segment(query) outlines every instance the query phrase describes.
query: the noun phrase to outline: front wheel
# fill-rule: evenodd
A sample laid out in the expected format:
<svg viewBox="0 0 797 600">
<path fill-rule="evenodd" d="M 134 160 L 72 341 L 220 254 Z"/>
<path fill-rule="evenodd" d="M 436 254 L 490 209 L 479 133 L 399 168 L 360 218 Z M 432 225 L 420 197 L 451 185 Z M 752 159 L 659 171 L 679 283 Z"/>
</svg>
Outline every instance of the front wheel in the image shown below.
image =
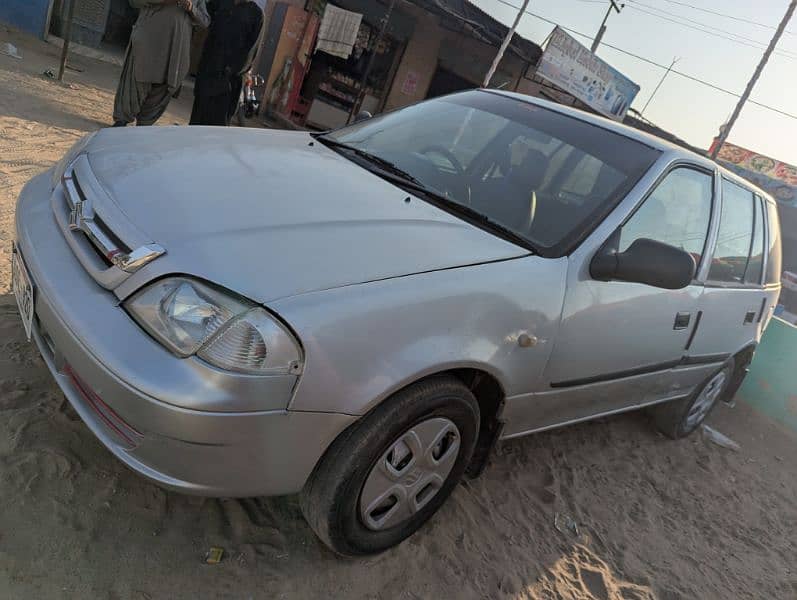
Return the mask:
<svg viewBox="0 0 797 600">
<path fill-rule="evenodd" d="M 319 538 L 337 553 L 349 556 L 375 554 L 394 546 L 413 534 L 438 510 L 460 480 L 472 457 L 479 431 L 479 406 L 468 388 L 456 379 L 439 377 L 417 383 L 391 397 L 334 442 L 317 466 L 302 492 L 300 501 L 304 516 Z"/>
<path fill-rule="evenodd" d="M 733 360 L 730 360 L 718 371 L 712 375 L 689 397 L 683 400 L 671 402 L 653 407 L 652 414 L 658 429 L 672 439 L 679 439 L 687 436 L 694 432 L 705 420 L 711 412 L 719 399 L 723 398 L 728 391 L 733 378 L 734 368 Z"/>
</svg>

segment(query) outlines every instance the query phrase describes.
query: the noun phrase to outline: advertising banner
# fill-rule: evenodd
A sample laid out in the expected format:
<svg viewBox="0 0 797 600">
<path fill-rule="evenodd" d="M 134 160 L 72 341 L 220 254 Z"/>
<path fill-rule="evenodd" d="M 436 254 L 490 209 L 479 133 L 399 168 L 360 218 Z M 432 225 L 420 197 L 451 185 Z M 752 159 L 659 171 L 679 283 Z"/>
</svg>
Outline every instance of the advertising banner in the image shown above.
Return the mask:
<svg viewBox="0 0 797 600">
<path fill-rule="evenodd" d="M 788 206 L 797 207 L 797 167 L 726 142 L 718 153 L 717 160 L 725 167 L 755 184 L 770 194 L 778 201 Z"/>
<path fill-rule="evenodd" d="M 537 67 L 537 74 L 580 100 L 601 114 L 615 120 L 622 121 L 639 91 L 640 87 L 614 68 L 591 52 L 563 30 L 557 26 L 552 33 L 548 44 Z"/>
</svg>

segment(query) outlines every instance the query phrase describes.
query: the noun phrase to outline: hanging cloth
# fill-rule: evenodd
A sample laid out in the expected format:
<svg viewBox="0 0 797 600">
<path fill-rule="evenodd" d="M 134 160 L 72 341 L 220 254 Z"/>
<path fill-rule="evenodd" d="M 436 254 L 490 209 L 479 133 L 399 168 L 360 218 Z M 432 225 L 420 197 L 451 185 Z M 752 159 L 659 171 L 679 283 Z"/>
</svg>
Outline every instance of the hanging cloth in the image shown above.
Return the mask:
<svg viewBox="0 0 797 600">
<path fill-rule="evenodd" d="M 362 19 L 362 14 L 344 10 L 329 4 L 326 7 L 319 31 L 316 50 L 324 52 L 347 60 L 351 55 L 358 36 Z"/>
</svg>

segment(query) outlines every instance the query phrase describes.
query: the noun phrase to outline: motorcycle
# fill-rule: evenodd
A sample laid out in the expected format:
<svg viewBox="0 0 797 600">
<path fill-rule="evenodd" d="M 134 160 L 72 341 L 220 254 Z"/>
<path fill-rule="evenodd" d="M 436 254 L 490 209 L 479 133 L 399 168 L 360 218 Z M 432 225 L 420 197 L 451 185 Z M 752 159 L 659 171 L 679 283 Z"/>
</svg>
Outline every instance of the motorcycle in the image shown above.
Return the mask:
<svg viewBox="0 0 797 600">
<path fill-rule="evenodd" d="M 249 119 L 259 114 L 261 106 L 261 102 L 258 98 L 257 89 L 264 85 L 265 81 L 263 77 L 259 75 L 253 75 L 251 70 L 244 76 L 244 85 L 241 94 L 240 104 L 238 114 L 239 124 L 244 125 L 245 119 Z"/>
</svg>

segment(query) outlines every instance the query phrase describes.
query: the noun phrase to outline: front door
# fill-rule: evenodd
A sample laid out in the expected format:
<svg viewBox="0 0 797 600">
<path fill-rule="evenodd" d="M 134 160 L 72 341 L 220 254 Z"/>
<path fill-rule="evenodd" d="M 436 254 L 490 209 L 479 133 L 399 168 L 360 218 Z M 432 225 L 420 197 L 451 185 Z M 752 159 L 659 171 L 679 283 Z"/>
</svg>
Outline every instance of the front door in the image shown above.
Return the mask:
<svg viewBox="0 0 797 600">
<path fill-rule="evenodd" d="M 585 261 L 576 254 L 571 263 L 560 329 L 544 379 L 544 388 L 530 395 L 521 414 L 514 414 L 508 435 L 538 430 L 683 395 L 685 386 L 698 383 L 699 373 L 674 376 L 672 369 L 682 362 L 699 308 L 703 287 L 696 281 L 685 289 L 672 291 L 641 284 L 618 281 L 595 281 L 589 274 L 590 255 Z M 712 173 L 687 166 L 679 166 L 668 172 L 619 230 L 619 251 L 623 253 L 636 239 L 647 238 L 666 243 L 689 252 L 700 266 L 705 249 L 712 211 L 714 180 Z"/>
</svg>

